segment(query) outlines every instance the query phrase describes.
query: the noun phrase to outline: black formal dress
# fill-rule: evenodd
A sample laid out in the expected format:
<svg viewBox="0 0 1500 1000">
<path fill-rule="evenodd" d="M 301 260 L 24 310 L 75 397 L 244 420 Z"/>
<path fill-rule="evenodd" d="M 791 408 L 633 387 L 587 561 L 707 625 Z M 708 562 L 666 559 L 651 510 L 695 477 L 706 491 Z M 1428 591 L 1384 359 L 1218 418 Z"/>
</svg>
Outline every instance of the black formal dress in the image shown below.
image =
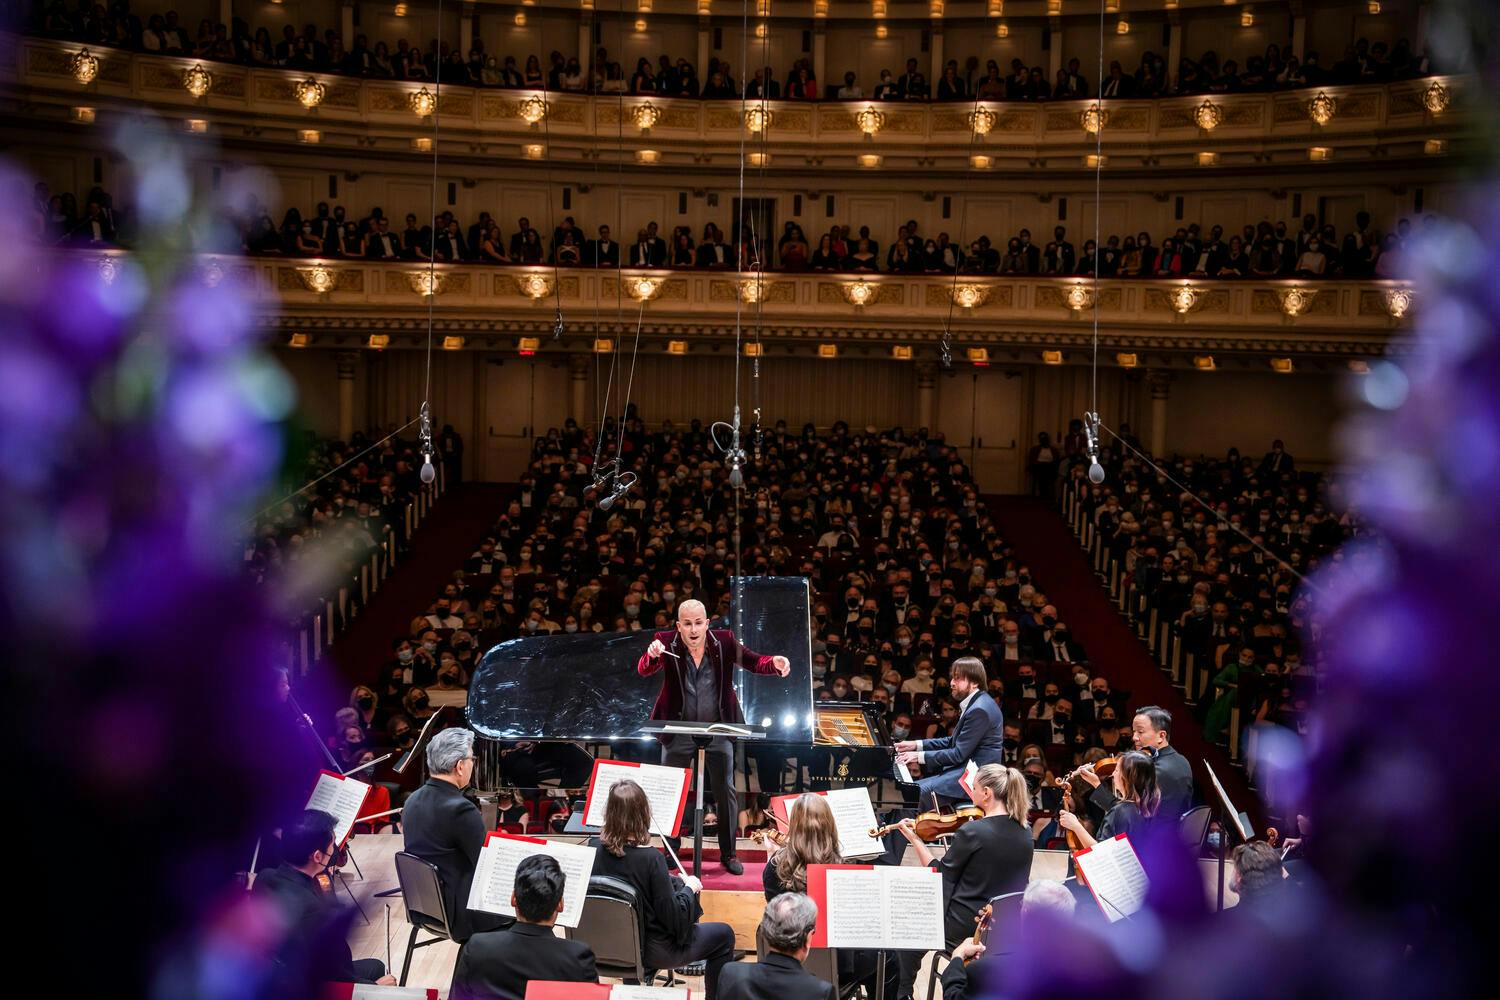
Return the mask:
<svg viewBox="0 0 1500 1000">
<path fill-rule="evenodd" d="M 996 896 L 1024 890 L 1029 879 L 1034 848 L 1029 832 L 1022 824 L 1007 816 L 991 816 L 968 822 L 958 829 L 946 854 L 934 864 L 943 877 L 945 908 L 945 942 L 950 949 L 973 934 L 979 909 Z M 903 951 L 899 953 L 901 969 L 901 988 L 897 995 L 904 996 L 912 989 L 922 952 Z"/>
<path fill-rule="evenodd" d="M 460 952 L 449 993 L 449 1000 L 524 1000 L 527 985 L 531 980 L 591 983 L 598 982 L 594 953 L 585 942 L 557 937 L 551 927 L 517 922 L 510 930 L 475 933 Z"/>
<path fill-rule="evenodd" d="M 300 992 L 313 982 L 342 982 L 373 983 L 385 973 L 383 963 L 374 959 L 354 960 L 345 936 L 352 911 L 338 906 L 320 887 L 314 878 L 283 862 L 258 874 L 254 886 L 255 893 L 274 901 L 285 921 L 287 934 L 277 956 L 277 979 L 290 990 Z"/>
<path fill-rule="evenodd" d="M 723 1000 L 837 1000 L 837 991 L 833 985 L 808 973 L 794 957 L 772 951 L 762 960 L 754 964 L 738 963 L 726 968 L 720 980 L 718 995 Z"/>
<path fill-rule="evenodd" d="M 510 925 L 510 919 L 482 913 L 471 913 L 467 908 L 473 876 L 487 832 L 479 809 L 451 783 L 431 778 L 406 800 L 402 815 L 405 850 L 437 866 L 442 888 L 443 900 L 453 939 L 460 942 L 466 941 L 475 931 L 497 929 Z"/>
<path fill-rule="evenodd" d="M 643 962 L 648 969 L 662 970 L 680 967 L 701 960 L 706 962 L 706 988 L 709 999 L 715 996 L 720 972 L 733 956 L 735 935 L 728 923 L 699 923 L 702 911 L 695 894 L 682 882 L 669 875 L 663 855 L 652 847 L 627 847 L 623 856 L 615 856 L 594 837 L 588 843 L 597 848 L 593 874 L 611 876 L 625 881 L 635 889 L 644 917 L 646 937 L 643 947 Z"/>
</svg>

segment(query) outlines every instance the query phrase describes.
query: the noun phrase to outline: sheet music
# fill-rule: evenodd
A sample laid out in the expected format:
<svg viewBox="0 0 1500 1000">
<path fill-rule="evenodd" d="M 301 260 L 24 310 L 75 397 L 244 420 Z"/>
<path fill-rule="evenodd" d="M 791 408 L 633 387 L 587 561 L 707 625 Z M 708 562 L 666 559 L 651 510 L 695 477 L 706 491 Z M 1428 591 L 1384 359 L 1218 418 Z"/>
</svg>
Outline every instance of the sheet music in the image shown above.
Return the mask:
<svg viewBox="0 0 1500 1000">
<path fill-rule="evenodd" d="M 879 826 L 867 787 L 860 787 L 807 793 L 825 799 L 833 815 L 840 843 L 841 856 L 847 859 L 867 858 L 884 853 L 885 847 L 881 839 L 869 837 L 869 831 Z M 801 794 L 774 796 L 771 805 L 773 814 L 789 825 L 792 811 Z"/>
<path fill-rule="evenodd" d="M 1126 834 L 1122 834 L 1073 855 L 1078 869 L 1093 893 L 1107 919 L 1114 922 L 1129 916 L 1139 910 L 1144 904 L 1149 884 L 1149 880 Z"/>
<path fill-rule="evenodd" d="M 324 994 L 325 1000 L 437 1000 L 438 988 L 386 986 L 370 984 L 330 983 Z"/>
<path fill-rule="evenodd" d="M 321 772 L 305 808 L 309 810 L 319 810 L 331 814 L 335 820 L 335 839 L 341 846 L 347 839 L 371 786 L 352 778 L 347 778 L 326 770 Z"/>
<path fill-rule="evenodd" d="M 1239 835 L 1241 843 L 1248 843 L 1251 837 L 1240 818 L 1240 814 L 1230 801 L 1228 796 L 1212 767 L 1206 759 L 1202 762 L 1208 773 L 1221 805 L 1221 815 L 1229 817 Z"/>
<path fill-rule="evenodd" d="M 557 861 L 565 876 L 563 900 L 565 906 L 555 922 L 564 927 L 577 927 L 595 859 L 596 849 L 592 847 L 498 833 L 490 833 L 481 851 L 467 903 L 467 909 L 509 916 L 516 915 L 511 903 L 517 865 L 526 858 L 538 854 L 547 854 Z"/>
<path fill-rule="evenodd" d="M 610 1000 L 665 1000 L 670 997 L 674 1000 L 690 1000 L 691 994 L 689 987 L 652 987 L 633 985 L 616 984 L 611 987 L 609 995 Z"/>
<path fill-rule="evenodd" d="M 943 949 L 945 945 L 941 874 L 930 869 L 916 866 L 810 866 L 809 872 L 821 868 L 822 896 L 819 900 L 820 947 L 842 948 Z"/>
<path fill-rule="evenodd" d="M 957 781 L 972 801 L 974 800 L 974 792 L 978 766 L 971 758 Z"/>
<path fill-rule="evenodd" d="M 596 760 L 587 795 L 583 825 L 590 827 L 602 827 L 610 789 L 620 780 L 633 780 L 642 787 L 651 808 L 653 832 L 675 837 L 679 832 L 691 774 L 689 769 L 669 766 L 600 760 Z"/>
</svg>

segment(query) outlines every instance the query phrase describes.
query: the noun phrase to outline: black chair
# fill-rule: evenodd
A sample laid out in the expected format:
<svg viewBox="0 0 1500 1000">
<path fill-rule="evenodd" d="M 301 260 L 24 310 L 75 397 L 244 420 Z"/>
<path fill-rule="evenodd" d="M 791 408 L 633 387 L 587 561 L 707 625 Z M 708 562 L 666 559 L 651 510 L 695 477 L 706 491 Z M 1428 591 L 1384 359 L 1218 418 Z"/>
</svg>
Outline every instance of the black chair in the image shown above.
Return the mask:
<svg viewBox="0 0 1500 1000">
<path fill-rule="evenodd" d="M 412 927 L 404 957 L 399 985 L 405 986 L 411 958 L 415 949 L 453 938 L 443 902 L 441 881 L 437 867 L 417 856 L 403 851 L 395 854 L 396 870 L 401 893 L 409 921 Z M 426 931 L 434 936 L 418 943 L 418 931 Z"/>
<path fill-rule="evenodd" d="M 992 897 L 989 901 L 991 912 L 988 928 L 983 940 L 987 947 L 990 940 L 1003 941 L 1013 940 L 1013 930 L 1019 919 L 1024 894 L 1023 890 Z M 934 954 L 930 970 L 927 992 L 928 997 L 940 996 L 936 991 L 940 973 L 938 962 L 940 958 L 947 957 L 951 958 L 951 953 L 938 952 Z"/>
<path fill-rule="evenodd" d="M 578 926 L 563 929 L 567 939 L 585 941 L 594 952 L 596 965 L 600 972 L 619 975 L 627 981 L 650 986 L 656 979 L 656 970 L 649 970 L 644 966 L 645 916 L 634 886 L 614 876 L 594 875 L 590 879 Z"/>
<path fill-rule="evenodd" d="M 1185 845 L 1196 851 L 1201 851 L 1205 842 L 1211 819 L 1211 808 L 1207 806 L 1199 806 L 1183 814 L 1179 822 L 1179 833 Z"/>
</svg>

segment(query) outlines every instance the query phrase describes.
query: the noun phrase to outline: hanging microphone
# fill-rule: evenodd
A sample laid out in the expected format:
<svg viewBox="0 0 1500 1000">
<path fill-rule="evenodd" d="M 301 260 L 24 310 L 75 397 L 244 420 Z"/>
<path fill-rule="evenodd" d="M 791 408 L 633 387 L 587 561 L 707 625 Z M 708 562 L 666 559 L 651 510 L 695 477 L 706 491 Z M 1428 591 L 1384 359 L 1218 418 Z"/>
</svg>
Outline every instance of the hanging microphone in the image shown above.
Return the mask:
<svg viewBox="0 0 1500 1000">
<path fill-rule="evenodd" d="M 741 412 L 738 403 L 734 408 L 731 428 L 732 442 L 728 455 L 731 467 L 729 482 L 732 488 L 737 490 L 743 487 L 743 474 L 741 468 L 744 458 L 744 452 L 740 445 Z"/>
<path fill-rule="evenodd" d="M 425 400 L 421 406 L 419 434 L 423 459 L 423 465 L 420 471 L 420 479 L 425 484 L 430 484 L 436 480 L 436 470 L 433 464 L 433 456 L 432 429 L 429 403 Z"/>
<path fill-rule="evenodd" d="M 555 341 L 561 339 L 565 331 L 565 325 L 560 307 L 557 308 L 553 330 L 553 337 Z"/>
<path fill-rule="evenodd" d="M 1099 418 L 1097 412 L 1086 412 L 1084 419 L 1088 455 L 1090 459 L 1090 466 L 1088 472 L 1088 477 L 1091 483 L 1098 485 L 1103 483 L 1106 477 L 1105 471 L 1099 461 L 1098 452 L 1099 448 L 1098 439 Z"/>
<path fill-rule="evenodd" d="M 617 485 L 612 493 L 598 502 L 599 509 L 607 511 L 619 500 L 626 496 L 637 482 L 637 476 L 631 472 L 622 472 L 615 477 Z"/>
</svg>

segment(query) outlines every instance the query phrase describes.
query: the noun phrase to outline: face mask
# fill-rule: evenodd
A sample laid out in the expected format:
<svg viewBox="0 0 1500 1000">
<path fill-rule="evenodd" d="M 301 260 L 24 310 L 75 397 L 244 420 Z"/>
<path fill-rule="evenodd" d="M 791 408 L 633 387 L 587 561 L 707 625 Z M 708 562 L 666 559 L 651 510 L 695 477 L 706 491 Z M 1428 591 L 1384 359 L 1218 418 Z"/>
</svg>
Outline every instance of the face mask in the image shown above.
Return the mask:
<svg viewBox="0 0 1500 1000">
<path fill-rule="evenodd" d="M 566 633 L 577 633 L 579 626 L 575 623 L 567 623 L 564 627 Z"/>
<path fill-rule="evenodd" d="M 430 653 L 435 651 L 437 647 L 437 643 L 434 641 L 424 641 L 422 644 L 424 650 Z"/>
<path fill-rule="evenodd" d="M 1019 634 L 1006 634 L 1004 637 L 1004 641 L 1006 645 L 1013 646 L 1018 645 L 1019 639 Z"/>
<path fill-rule="evenodd" d="M 917 671 L 917 677 L 925 681 L 929 679 L 933 676 L 933 671 L 929 669 Z"/>
<path fill-rule="evenodd" d="M 1084 672 L 1074 673 L 1073 677 L 1075 684 L 1080 687 L 1084 686 L 1088 681 L 1088 674 Z"/>
<path fill-rule="evenodd" d="M 410 663 L 414 656 L 414 651 L 410 649 L 405 649 L 398 652 L 398 660 L 402 663 Z"/>
<path fill-rule="evenodd" d="M 816 679 L 820 679 L 826 674 L 827 670 L 826 664 L 814 662 L 811 669 L 812 676 Z"/>
<path fill-rule="evenodd" d="M 363 711 L 368 711 L 374 707 L 374 698 L 370 696 L 362 696 L 356 700 L 356 704 L 359 709 Z"/>
<path fill-rule="evenodd" d="M 676 595 L 674 591 L 667 590 L 662 592 L 662 599 L 669 602 L 675 600 Z"/>
<path fill-rule="evenodd" d="M 1045 694 L 1043 697 L 1043 701 L 1049 704 L 1056 703 L 1059 699 L 1059 695 L 1054 693 L 1050 694 Z"/>
<path fill-rule="evenodd" d="M 441 678 L 442 682 L 451 686 L 455 686 L 459 684 L 460 676 L 454 672 L 449 672 L 442 675 Z"/>
<path fill-rule="evenodd" d="M 903 726 L 893 726 L 891 730 L 892 735 L 895 740 L 904 740 L 910 733 L 909 727 Z"/>
<path fill-rule="evenodd" d="M 633 619 L 638 618 L 640 611 L 639 605 L 625 605 L 624 612 L 628 618 Z"/>
<path fill-rule="evenodd" d="M 540 623 L 535 620 L 528 619 L 525 624 L 528 631 L 535 631 L 540 627 Z"/>
<path fill-rule="evenodd" d="M 994 587 L 986 587 L 984 590 L 985 595 L 991 597 L 996 597 L 999 588 Z"/>
</svg>

